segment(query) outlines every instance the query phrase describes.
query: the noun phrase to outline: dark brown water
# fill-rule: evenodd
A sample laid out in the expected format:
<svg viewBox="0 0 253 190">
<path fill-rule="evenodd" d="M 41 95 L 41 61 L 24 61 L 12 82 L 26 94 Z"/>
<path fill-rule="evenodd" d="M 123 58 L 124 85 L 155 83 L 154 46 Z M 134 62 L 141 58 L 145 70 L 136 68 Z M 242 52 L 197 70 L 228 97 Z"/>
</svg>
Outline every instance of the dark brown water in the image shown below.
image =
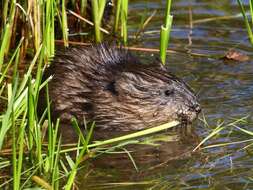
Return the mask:
<svg viewBox="0 0 253 190">
<path fill-rule="evenodd" d="M 194 126 L 199 137 L 203 139 L 216 127 L 219 120 L 228 123 L 239 118 L 248 116 L 247 123 L 238 126 L 252 131 L 253 91 L 253 71 L 252 48 L 248 41 L 247 34 L 242 17 L 236 16 L 241 12 L 235 0 L 220 0 L 206 1 L 192 0 L 186 1 L 178 0 L 173 2 L 172 11 L 174 18 L 170 47 L 179 52 L 168 54 L 167 63 L 173 72 L 182 77 L 197 91 L 203 109 L 203 113 L 210 126 L 206 126 L 200 121 Z M 127 147 L 128 151 L 133 151 L 131 154 L 138 168 L 137 172 L 127 154 L 104 154 L 90 163 L 90 167 L 80 172 L 79 179 L 82 183 L 80 189 L 182 189 L 253 189 L 253 169 L 252 148 L 241 149 L 251 143 L 231 145 L 218 148 L 202 149 L 192 154 L 196 141 L 185 142 L 178 141 L 163 143 L 160 147 L 142 146 Z M 159 29 L 164 15 L 165 1 L 134 1 L 130 0 L 129 33 L 132 42 L 142 19 L 147 17 L 157 10 L 156 15 L 141 34 L 134 44 L 136 46 L 154 48 L 159 48 Z M 246 140 L 253 138 L 229 126 L 221 134 L 210 140 L 204 145 Z M 249 61 L 240 62 L 232 61 L 225 61 L 218 58 L 223 56 L 229 49 L 233 49 L 249 56 Z M 201 19 L 217 17 L 230 16 L 226 19 L 218 19 L 211 21 L 200 22 Z M 137 53 L 147 60 L 153 60 L 153 55 L 149 53 Z"/>
</svg>

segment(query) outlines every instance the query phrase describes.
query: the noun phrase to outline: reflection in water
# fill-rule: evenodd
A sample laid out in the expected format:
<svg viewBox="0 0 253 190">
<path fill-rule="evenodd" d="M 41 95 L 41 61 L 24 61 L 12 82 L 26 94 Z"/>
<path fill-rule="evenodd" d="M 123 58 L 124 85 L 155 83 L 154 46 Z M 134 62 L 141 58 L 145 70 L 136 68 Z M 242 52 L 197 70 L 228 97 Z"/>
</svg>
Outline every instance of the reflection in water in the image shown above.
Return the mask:
<svg viewBox="0 0 253 190">
<path fill-rule="evenodd" d="M 196 147 L 199 142 L 199 139 L 194 130 L 186 133 L 184 128 L 184 134 L 182 134 L 182 130 L 172 131 L 165 133 L 158 134 L 142 139 L 141 143 L 129 145 L 111 151 L 99 156 L 91 161 L 89 170 L 93 170 L 85 181 L 86 183 L 82 183 L 81 189 L 85 187 L 85 189 L 103 189 L 107 187 L 109 189 L 118 185 L 111 182 L 132 182 L 133 184 L 141 182 L 139 185 L 143 188 L 147 186 L 143 181 L 146 181 L 145 177 L 154 178 L 161 177 L 161 171 L 165 171 L 170 170 L 171 172 L 177 168 L 179 163 L 195 155 L 199 155 L 198 151 L 195 154 L 192 150 Z M 148 185 L 153 185 L 157 183 L 156 179 L 154 182 L 150 181 Z M 123 190 L 126 187 L 118 184 Z M 96 183 L 99 178 L 100 184 Z"/>
<path fill-rule="evenodd" d="M 187 1 L 179 0 L 172 3 L 172 13 L 174 17 L 170 47 L 180 52 L 168 55 L 168 65 L 171 71 L 188 81 L 198 94 L 203 110 L 204 115 L 210 125 L 208 129 L 203 123 L 199 122 L 199 126 L 194 126 L 196 132 L 202 139 L 210 133 L 210 128 L 215 128 L 217 122 L 221 119 L 227 122 L 234 118 L 239 118 L 249 115 L 248 123 L 240 123 L 241 127 L 250 129 L 252 125 L 253 85 L 252 49 L 247 39 L 247 31 L 243 28 L 244 24 L 240 17 L 223 20 L 217 20 L 210 22 L 193 22 L 200 19 L 221 16 L 232 16 L 240 13 L 236 1 Z M 245 151 L 242 144 L 230 145 L 230 146 L 200 150 L 193 154 L 192 152 L 196 142 L 189 142 L 175 141 L 163 143 L 160 147 L 134 145 L 127 147 L 136 163 L 139 171 L 136 171 L 127 153 L 102 155 L 90 163 L 90 168 L 81 172 L 79 178 L 82 183 L 82 189 L 147 189 L 147 187 L 157 189 L 253 189 L 252 178 L 253 161 L 250 150 Z M 160 1 L 153 1 L 149 3 L 140 0 L 130 1 L 131 16 L 129 21 L 131 37 L 138 29 L 143 12 L 143 8 L 148 7 L 147 11 L 151 13 L 155 10 L 159 11 L 145 29 L 145 33 L 141 34 L 138 46 L 155 48 L 159 46 L 159 30 L 165 7 Z M 247 135 L 237 132 L 231 126 L 223 130 L 220 136 L 208 142 L 211 144 L 233 142 L 248 139 Z M 235 49 L 249 56 L 250 60 L 242 62 L 232 61 L 228 62 L 215 57 L 223 57 L 231 49 Z M 190 29 L 189 16 L 189 10 L 192 10 L 192 17 L 193 25 Z M 185 52 L 203 54 L 208 56 L 191 56 Z M 142 58 L 148 59 L 149 54 L 141 53 Z M 188 35 L 191 30 L 191 44 L 189 44 Z M 136 182 L 132 186 L 130 182 Z M 109 186 L 108 183 L 114 183 Z"/>
</svg>

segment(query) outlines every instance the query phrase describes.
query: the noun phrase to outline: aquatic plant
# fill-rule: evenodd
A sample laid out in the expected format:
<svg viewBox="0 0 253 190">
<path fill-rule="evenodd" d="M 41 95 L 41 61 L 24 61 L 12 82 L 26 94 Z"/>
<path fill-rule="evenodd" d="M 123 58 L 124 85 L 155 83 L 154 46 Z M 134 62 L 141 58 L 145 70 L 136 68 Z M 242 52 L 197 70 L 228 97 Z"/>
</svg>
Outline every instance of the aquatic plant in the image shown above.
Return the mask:
<svg viewBox="0 0 253 190">
<path fill-rule="evenodd" d="M 249 22 L 244 6 L 241 0 L 237 0 L 238 3 L 241 9 L 241 12 L 243 16 L 245 24 L 246 29 L 247 29 L 248 34 L 251 45 L 253 46 L 253 34 L 252 30 L 253 22 L 253 1 L 251 0 L 249 0 L 250 10 L 250 12 L 251 22 Z"/>
<path fill-rule="evenodd" d="M 161 26 L 160 41 L 160 57 L 163 64 L 165 64 L 166 56 L 166 51 L 168 46 L 170 35 L 171 28 L 172 24 L 173 17 L 170 13 L 172 0 L 167 0 L 165 18 L 164 25 Z"/>
</svg>

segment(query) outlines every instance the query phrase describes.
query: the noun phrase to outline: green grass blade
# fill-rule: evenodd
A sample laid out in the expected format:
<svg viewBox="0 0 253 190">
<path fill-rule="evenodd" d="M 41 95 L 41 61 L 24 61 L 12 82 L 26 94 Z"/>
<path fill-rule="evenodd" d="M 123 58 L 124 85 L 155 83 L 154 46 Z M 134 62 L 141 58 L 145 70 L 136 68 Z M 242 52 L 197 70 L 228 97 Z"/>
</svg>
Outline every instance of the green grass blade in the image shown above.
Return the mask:
<svg viewBox="0 0 253 190">
<path fill-rule="evenodd" d="M 5 114 L 3 116 L 1 129 L 0 127 L 0 151 L 2 148 L 5 136 L 10 127 L 11 127 L 10 122 L 12 111 L 14 104 L 16 94 L 17 90 L 18 82 L 18 76 L 16 76 L 16 77 L 13 89 L 11 93 L 11 95 L 9 95 L 9 100 L 7 110 Z"/>
<path fill-rule="evenodd" d="M 114 25 L 114 33 L 117 33 L 119 24 L 119 19 L 120 21 L 119 17 L 120 18 L 121 4 L 122 0 L 117 0 L 117 4 L 116 13 Z"/>
<path fill-rule="evenodd" d="M 237 0 L 238 3 L 241 9 L 241 12 L 243 16 L 246 27 L 250 41 L 250 42 L 253 47 L 253 35 L 252 30 L 250 24 L 246 15 L 246 12 L 243 5 L 241 0 Z"/>
<path fill-rule="evenodd" d="M 89 148 L 105 145 L 110 144 L 121 141 L 130 139 L 139 137 L 150 134 L 154 133 L 167 129 L 177 126 L 180 123 L 177 121 L 173 121 L 156 127 L 154 127 L 140 131 L 127 135 L 126 135 L 119 137 L 103 141 L 88 145 Z"/>
<path fill-rule="evenodd" d="M 9 36 L 11 32 L 10 29 L 10 24 L 6 24 L 4 29 L 4 33 L 0 49 L 0 72 L 1 70 L 3 65 L 5 52 L 7 47 L 8 47 L 9 40 Z"/>
<path fill-rule="evenodd" d="M 221 124 L 218 126 L 206 137 L 192 150 L 195 151 L 202 145 L 211 138 L 217 134 L 226 127 L 221 126 L 223 125 Z"/>
<path fill-rule="evenodd" d="M 121 7 L 121 31 L 122 31 L 121 33 L 123 40 L 124 45 L 127 45 L 128 35 L 127 21 L 128 19 L 128 0 L 122 0 L 121 5 L 122 9 Z"/>
<path fill-rule="evenodd" d="M 163 64 L 165 64 L 166 58 L 166 51 L 168 46 L 170 34 L 173 18 L 172 14 L 171 16 L 170 13 L 170 12 L 172 0 L 167 0 L 166 13 L 165 18 L 164 25 L 161 26 L 160 41 L 160 58 Z"/>
</svg>

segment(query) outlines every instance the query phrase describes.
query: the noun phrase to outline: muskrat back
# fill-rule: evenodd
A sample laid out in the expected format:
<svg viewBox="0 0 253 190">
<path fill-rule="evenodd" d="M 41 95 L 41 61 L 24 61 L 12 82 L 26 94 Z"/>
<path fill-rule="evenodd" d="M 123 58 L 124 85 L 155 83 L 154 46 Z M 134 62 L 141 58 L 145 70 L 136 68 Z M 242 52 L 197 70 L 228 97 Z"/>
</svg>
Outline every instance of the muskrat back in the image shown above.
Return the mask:
<svg viewBox="0 0 253 190">
<path fill-rule="evenodd" d="M 45 71 L 44 78 L 53 76 L 49 84 L 49 95 L 52 103 L 51 108 L 53 119 L 60 118 L 62 123 L 69 124 L 72 117 L 76 117 L 80 124 L 85 122 L 95 121 L 96 125 L 96 129 L 119 130 L 137 130 L 166 123 L 175 120 L 186 123 L 191 123 L 197 116 L 200 111 L 200 107 L 192 90 L 186 83 L 172 74 L 157 60 L 150 64 L 142 64 L 139 59 L 129 53 L 129 51 L 104 44 L 100 44 L 87 47 L 69 48 L 64 51 L 57 52 L 53 62 Z M 44 101 L 44 93 L 41 92 L 40 101 Z"/>
</svg>

